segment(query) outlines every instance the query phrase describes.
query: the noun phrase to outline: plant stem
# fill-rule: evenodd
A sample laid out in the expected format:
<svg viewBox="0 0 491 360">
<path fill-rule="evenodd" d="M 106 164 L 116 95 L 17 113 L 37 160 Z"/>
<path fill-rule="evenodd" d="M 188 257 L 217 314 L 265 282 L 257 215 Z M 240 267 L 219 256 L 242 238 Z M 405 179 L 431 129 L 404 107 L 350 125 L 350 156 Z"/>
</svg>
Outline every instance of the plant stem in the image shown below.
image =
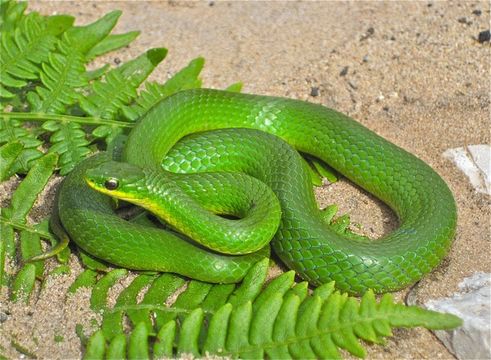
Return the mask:
<svg viewBox="0 0 491 360">
<path fill-rule="evenodd" d="M 0 216 L 0 223 L 2 223 L 6 225 L 9 225 L 18 230 L 22 230 L 39 235 L 41 238 L 46 239 L 53 239 L 53 236 L 49 233 L 37 229 L 28 225 L 22 224 L 11 220 L 2 216 Z"/>
<path fill-rule="evenodd" d="M 42 121 L 40 122 L 48 121 L 69 122 L 73 122 L 92 125 L 107 125 L 128 128 L 132 128 L 135 124 L 126 122 L 104 119 L 93 117 L 85 117 L 60 114 L 33 113 L 29 112 L 0 112 L 0 119 L 10 120 L 8 119 L 23 121 Z"/>
</svg>

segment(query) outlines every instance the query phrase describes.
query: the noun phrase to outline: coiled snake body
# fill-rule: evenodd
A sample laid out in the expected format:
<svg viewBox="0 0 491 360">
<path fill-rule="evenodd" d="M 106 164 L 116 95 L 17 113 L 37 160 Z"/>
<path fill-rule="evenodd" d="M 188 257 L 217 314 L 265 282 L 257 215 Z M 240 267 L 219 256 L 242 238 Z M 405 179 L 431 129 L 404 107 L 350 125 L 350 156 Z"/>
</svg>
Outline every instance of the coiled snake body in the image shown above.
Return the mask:
<svg viewBox="0 0 491 360">
<path fill-rule="evenodd" d="M 272 248 L 285 264 L 314 285 L 334 280 L 340 289 L 354 293 L 362 293 L 370 287 L 378 292 L 393 291 L 416 281 L 436 266 L 446 254 L 453 238 L 456 225 L 456 207 L 451 193 L 444 181 L 424 162 L 372 132 L 347 116 L 322 106 L 296 100 L 202 89 L 180 92 L 161 101 L 142 117 L 130 134 L 123 155 L 125 162 L 145 168 L 135 178 L 147 178 L 146 182 L 138 180 L 139 187 L 151 187 L 161 180 L 154 172 L 160 171 L 178 179 L 182 191 L 207 207 L 207 200 L 200 200 L 201 195 L 218 187 L 212 184 L 219 175 L 202 174 L 215 180 L 203 180 L 197 193 L 192 191 L 185 175 L 170 175 L 174 173 L 229 171 L 246 173 L 266 183 L 277 196 L 281 209 L 281 220 L 272 241 Z M 111 164 L 102 171 L 107 158 L 101 154 L 84 162 L 65 180 L 60 190 L 58 203 L 60 220 L 70 237 L 82 248 L 95 256 L 127 268 L 176 272 L 206 281 L 221 282 L 239 281 L 251 263 L 268 254 L 266 248 L 254 253 L 239 256 L 218 254 L 185 240 L 180 236 L 157 229 L 128 223 L 115 216 L 107 197 L 88 188 L 83 180 L 88 168 L 96 168 L 95 174 L 106 174 L 110 177 L 128 177 L 132 170 L 111 173 Z M 322 160 L 391 207 L 399 218 L 400 226 L 390 234 L 374 241 L 361 240 L 340 235 L 325 225 L 314 198 L 309 175 L 299 154 L 293 148 Z M 199 175 L 190 182 L 200 185 Z M 220 190 L 225 203 L 228 192 Z M 269 230 L 273 234 L 276 229 L 273 225 Z M 154 207 L 146 201 L 147 208 Z"/>
</svg>

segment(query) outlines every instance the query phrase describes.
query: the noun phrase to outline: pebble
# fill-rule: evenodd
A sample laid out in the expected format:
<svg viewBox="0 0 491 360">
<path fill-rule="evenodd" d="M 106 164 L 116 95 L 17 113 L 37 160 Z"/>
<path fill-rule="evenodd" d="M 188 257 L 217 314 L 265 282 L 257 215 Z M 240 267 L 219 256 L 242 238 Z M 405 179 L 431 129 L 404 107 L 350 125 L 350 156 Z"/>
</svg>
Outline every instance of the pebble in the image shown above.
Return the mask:
<svg viewBox="0 0 491 360">
<path fill-rule="evenodd" d="M 347 66 L 345 66 L 341 71 L 339 74 L 340 76 L 344 76 L 347 75 L 349 67 Z"/>
<path fill-rule="evenodd" d="M 443 156 L 449 159 L 468 177 L 469 181 L 475 190 L 480 193 L 491 195 L 491 146 L 487 144 L 471 144 L 464 147 L 462 147 L 447 149 L 443 154 Z"/>
<path fill-rule="evenodd" d="M 435 334 L 454 355 L 459 359 L 489 359 L 491 352 L 490 341 L 491 343 L 491 322 L 489 322 L 491 314 L 491 274 L 487 273 L 477 272 L 459 284 L 460 291 L 449 298 L 428 301 L 425 305 L 428 309 L 444 312 L 452 313 L 462 318 L 464 322 L 462 326 L 456 329 L 445 331 L 435 331 Z"/>
<path fill-rule="evenodd" d="M 310 94 L 312 97 L 316 97 L 319 96 L 320 92 L 319 93 L 319 88 L 317 87 L 311 87 L 311 91 Z"/>
<path fill-rule="evenodd" d="M 486 31 L 481 31 L 478 36 L 478 41 L 479 43 L 490 42 L 491 38 L 491 35 L 490 30 L 484 30 Z"/>
<path fill-rule="evenodd" d="M 365 55 L 362 59 L 363 62 L 368 62 L 369 58 L 368 55 Z"/>
<path fill-rule="evenodd" d="M 115 59 L 114 57 L 114 62 L 117 66 L 118 65 L 121 63 L 121 59 L 117 57 Z"/>
<path fill-rule="evenodd" d="M 356 90 L 358 88 L 357 84 L 353 81 L 348 81 L 348 84 L 352 89 Z"/>
<path fill-rule="evenodd" d="M 478 16 L 479 16 L 483 13 L 482 12 L 480 9 L 477 9 L 473 10 L 472 14 Z"/>
<path fill-rule="evenodd" d="M 375 32 L 375 29 L 373 27 L 369 27 L 364 34 L 360 37 L 360 41 L 363 41 L 373 36 Z"/>
<path fill-rule="evenodd" d="M 2 323 L 8 320 L 8 315 L 5 313 L 0 311 L 0 323 Z"/>
</svg>

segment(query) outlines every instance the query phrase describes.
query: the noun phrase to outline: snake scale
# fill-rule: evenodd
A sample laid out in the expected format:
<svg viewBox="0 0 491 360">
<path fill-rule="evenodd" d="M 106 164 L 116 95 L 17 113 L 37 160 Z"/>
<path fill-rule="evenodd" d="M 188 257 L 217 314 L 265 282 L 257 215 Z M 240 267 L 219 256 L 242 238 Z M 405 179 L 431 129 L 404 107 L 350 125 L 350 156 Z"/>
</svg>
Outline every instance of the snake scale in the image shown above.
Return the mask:
<svg viewBox="0 0 491 360">
<path fill-rule="evenodd" d="M 439 175 L 418 158 L 384 139 L 347 116 L 323 106 L 292 99 L 244 94 L 208 89 L 194 89 L 180 92 L 162 100 L 141 117 L 130 133 L 122 154 L 125 164 L 109 163 L 107 155 L 101 154 L 85 160 L 65 179 L 58 193 L 59 220 L 70 238 L 88 253 L 114 264 L 132 269 L 174 272 L 201 280 L 222 283 L 240 281 L 252 263 L 269 254 L 269 247 L 262 243 L 259 251 L 245 250 L 241 255 L 221 254 L 174 232 L 173 228 L 186 227 L 192 233 L 202 227 L 217 243 L 216 234 L 235 232 L 210 230 L 203 219 L 216 213 L 233 215 L 239 219 L 222 219 L 228 230 L 252 217 L 246 226 L 270 227 L 262 232 L 272 237 L 272 249 L 284 263 L 313 285 L 335 280 L 338 288 L 351 293 L 362 293 L 370 288 L 378 292 L 394 291 L 415 282 L 438 265 L 449 249 L 456 229 L 456 206 L 451 192 Z M 384 237 L 371 241 L 344 236 L 332 230 L 324 221 L 314 197 L 309 173 L 298 151 L 317 157 L 385 203 L 398 215 L 399 227 Z M 110 198 L 101 192 L 129 201 L 152 210 L 160 200 L 150 200 L 138 195 L 140 191 L 169 200 L 167 206 L 180 208 L 171 223 L 171 231 L 131 223 L 116 216 Z M 234 181 L 224 172 L 240 173 L 238 196 L 242 205 L 234 205 L 234 189 L 225 184 Z M 277 197 L 279 206 L 268 191 L 255 178 L 267 185 Z M 256 195 L 265 197 L 269 210 L 265 211 Z M 205 213 L 201 216 L 191 211 L 196 205 Z M 219 200 L 211 200 L 210 193 L 218 193 Z M 165 211 L 164 219 L 172 218 L 171 211 Z M 163 183 L 167 190 L 157 190 Z M 90 189 L 85 181 L 98 191 Z"/>
</svg>

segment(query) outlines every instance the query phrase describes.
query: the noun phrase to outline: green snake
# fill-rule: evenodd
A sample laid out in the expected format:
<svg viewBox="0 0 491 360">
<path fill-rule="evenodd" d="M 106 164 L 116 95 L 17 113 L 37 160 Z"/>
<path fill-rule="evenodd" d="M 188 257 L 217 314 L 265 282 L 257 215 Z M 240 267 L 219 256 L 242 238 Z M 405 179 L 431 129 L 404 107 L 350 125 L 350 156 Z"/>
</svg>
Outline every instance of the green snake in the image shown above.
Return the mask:
<svg viewBox="0 0 491 360">
<path fill-rule="evenodd" d="M 263 243 L 255 247 L 258 251 L 241 255 L 220 254 L 203 242 L 196 243 L 173 231 L 183 226 L 192 235 L 202 229 L 205 234 L 216 233 L 216 221 L 226 223 L 218 233 L 244 225 L 270 227 L 261 233 L 272 236 L 272 249 L 284 263 L 313 285 L 335 280 L 338 288 L 351 293 L 362 293 L 370 288 L 378 292 L 394 291 L 415 282 L 438 265 L 449 249 L 456 230 L 456 206 L 451 192 L 439 175 L 418 158 L 384 139 L 347 116 L 323 106 L 297 100 L 205 89 L 181 91 L 162 100 L 141 117 L 130 133 L 122 154 L 125 165 L 108 161 L 108 155 L 97 155 L 81 163 L 64 181 L 58 193 L 58 215 L 64 231 L 85 251 L 108 262 L 131 269 L 175 272 L 201 280 L 222 283 L 239 281 L 253 263 L 268 255 L 268 247 Z M 399 227 L 384 237 L 371 241 L 339 234 L 326 224 L 314 198 L 310 176 L 298 150 L 321 160 L 387 204 L 398 215 Z M 108 194 L 153 210 L 163 203 L 169 208 L 160 215 L 171 225 L 168 231 L 125 221 L 115 215 L 110 198 L 102 193 Z M 225 184 L 234 181 L 225 172 L 242 173 L 237 192 Z M 277 197 L 281 211 L 268 192 L 250 177 L 254 177 L 268 186 Z M 211 241 L 226 249 L 217 235 Z M 226 219 L 215 214 L 232 215 L 240 219 Z M 210 193 L 218 193 L 219 200 L 212 200 Z M 236 206 L 234 196 L 241 198 Z M 278 230 L 273 222 L 279 220 Z"/>
</svg>

